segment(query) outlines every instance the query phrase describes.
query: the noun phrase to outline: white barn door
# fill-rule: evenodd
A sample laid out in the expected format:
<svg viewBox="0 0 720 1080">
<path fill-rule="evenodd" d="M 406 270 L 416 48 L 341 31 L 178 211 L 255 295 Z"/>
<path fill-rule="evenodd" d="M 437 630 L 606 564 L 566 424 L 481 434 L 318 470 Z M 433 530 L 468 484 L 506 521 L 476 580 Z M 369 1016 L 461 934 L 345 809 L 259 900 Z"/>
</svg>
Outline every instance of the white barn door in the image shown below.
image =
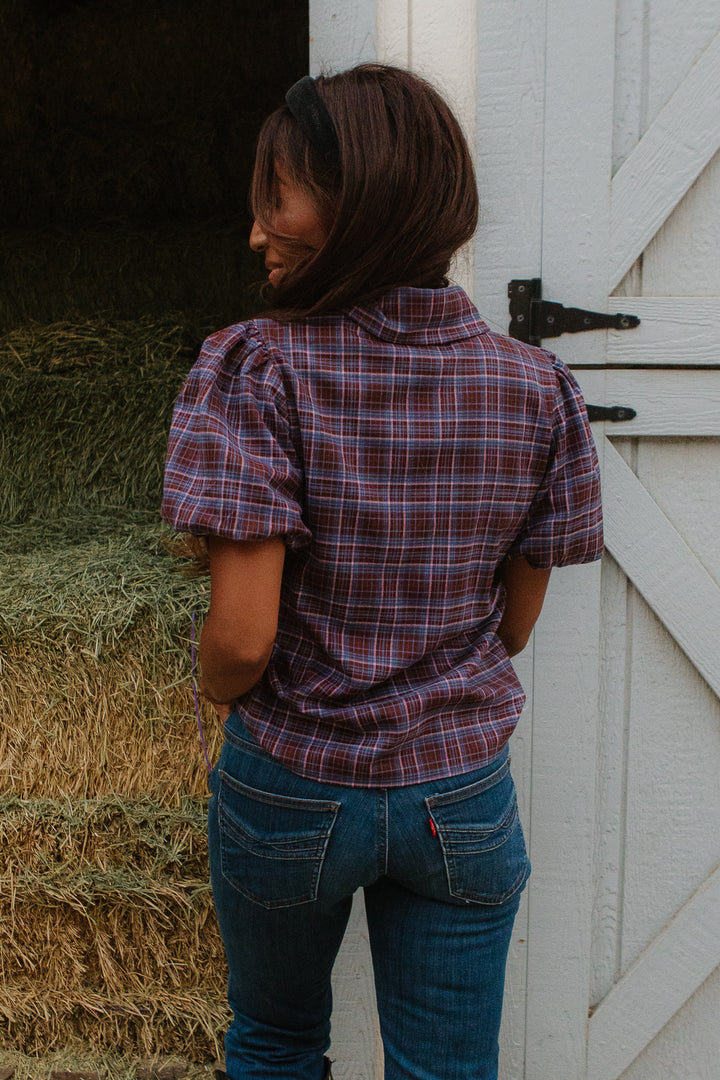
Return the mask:
<svg viewBox="0 0 720 1080">
<path fill-rule="evenodd" d="M 603 468 L 608 554 L 601 567 L 558 572 L 534 642 L 532 704 L 523 724 L 532 744 L 528 826 L 535 873 L 529 890 L 525 1049 L 506 1045 L 503 1076 L 533 1080 L 714 1080 L 720 1073 L 720 870 L 720 254 L 720 154 L 720 9 L 708 1 L 616 0 L 588 4 L 551 0 L 524 37 L 524 53 L 504 33 L 502 50 L 527 77 L 513 101 L 524 139 L 495 140 L 479 162 L 493 192 L 511 151 L 527 208 L 540 208 L 531 229 L 540 257 L 507 277 L 541 276 L 546 298 L 590 310 L 632 313 L 643 319 L 638 330 L 587 333 L 544 341 L 572 365 L 590 403 L 634 407 L 634 422 L 594 426 Z M 482 265 L 482 232 L 476 259 L 479 307 L 497 305 L 491 263 Z M 493 101 L 481 47 L 478 103 L 481 134 Z M 542 61 L 527 37 L 542 40 Z"/>
<path fill-rule="evenodd" d="M 635 421 L 594 425 L 604 476 L 608 553 L 601 565 L 557 571 L 532 647 L 517 662 L 529 701 L 512 743 L 513 762 L 534 871 L 517 921 L 509 966 L 501 1061 L 501 1080 L 716 1080 L 720 1073 L 720 464 L 720 60 L 720 11 L 716 0 L 476 0 L 370 0 L 355 4 L 312 1 L 313 64 L 340 67 L 372 57 L 406 64 L 433 78 L 455 101 L 475 147 L 483 216 L 473 257 L 458 269 L 483 314 L 498 330 L 508 326 L 506 286 L 514 278 L 542 277 L 544 297 L 574 307 L 639 315 L 643 323 L 636 331 L 597 331 L 543 341 L 572 366 L 590 403 L 635 408 Z M 359 911 L 337 974 L 336 1073 L 354 1080 L 382 1076 L 362 918 Z"/>
</svg>

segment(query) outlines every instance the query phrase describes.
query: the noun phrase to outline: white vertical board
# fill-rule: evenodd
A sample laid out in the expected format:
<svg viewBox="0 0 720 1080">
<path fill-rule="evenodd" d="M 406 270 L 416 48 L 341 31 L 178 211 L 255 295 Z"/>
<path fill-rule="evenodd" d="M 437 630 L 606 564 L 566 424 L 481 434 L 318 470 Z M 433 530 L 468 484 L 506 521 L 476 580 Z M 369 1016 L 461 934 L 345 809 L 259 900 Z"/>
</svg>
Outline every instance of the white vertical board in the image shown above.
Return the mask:
<svg viewBox="0 0 720 1080">
<path fill-rule="evenodd" d="M 532 793 L 532 858 L 535 869 L 530 898 L 526 1080 L 579 1080 L 586 1072 L 587 1013 L 591 979 L 590 965 L 599 675 L 600 565 L 557 570 L 536 635 Z M 615 5 L 608 0 L 588 6 L 557 0 L 548 6 L 542 246 L 543 295 L 568 305 L 604 311 L 607 303 L 607 240 L 609 223 Z M 545 343 L 568 362 L 603 365 L 607 334 L 598 332 Z"/>
<path fill-rule="evenodd" d="M 634 294 L 616 305 L 644 319 L 638 334 L 611 335 L 609 359 L 613 364 L 667 365 L 676 369 L 608 372 L 605 402 L 637 406 L 639 418 L 630 425 L 605 425 L 606 434 L 629 436 L 614 443 L 652 498 L 651 514 L 666 517 L 680 539 L 665 576 L 660 563 L 669 531 L 663 524 L 643 558 L 625 566 L 632 577 L 653 579 L 646 594 L 656 613 L 618 570 L 614 613 L 606 628 L 607 648 L 626 655 L 625 670 L 618 663 L 608 695 L 616 707 L 606 740 L 618 797 L 598 825 L 598 864 L 594 959 L 601 973 L 595 981 L 592 1001 L 599 1005 L 590 1022 L 590 1076 L 638 1080 L 690 1075 L 695 1080 L 715 1080 L 720 1049 L 717 1021 L 720 970 L 705 978 L 716 962 L 717 916 L 713 908 L 713 872 L 720 858 L 717 823 L 720 818 L 720 704 L 717 693 L 717 631 L 705 624 L 715 614 L 719 573 L 720 491 L 719 390 L 714 371 L 720 357 L 716 327 L 720 313 L 720 227 L 716 210 L 720 193 L 720 80 L 718 60 L 720 12 L 716 1 L 619 0 L 618 72 L 615 143 L 617 212 L 622 188 L 638 201 L 639 213 L 616 214 L 616 252 L 632 241 L 640 258 L 618 291 Z M 651 596 L 659 582 L 687 574 L 704 582 L 694 595 L 678 582 L 666 600 Z M 626 494 L 624 512 L 633 511 L 635 533 L 650 525 L 635 495 Z M 681 937 L 684 919 L 692 928 L 688 944 Z M 617 260 L 615 278 L 629 259 Z M 692 663 L 680 652 L 683 639 Z"/>
<path fill-rule="evenodd" d="M 474 141 L 476 169 L 480 199 L 480 220 L 475 244 L 473 297 L 483 317 L 496 330 L 506 333 L 508 322 L 507 283 L 513 278 L 539 276 L 541 263 L 541 227 L 546 6 L 544 0 L 486 0 L 477 7 L 477 99 Z M 508 963 L 501 1039 L 500 1080 L 518 1080 L 525 1072 L 529 915 L 534 877 L 533 873 L 515 923 Z M 529 850 L 533 849 L 532 793 L 531 772 L 534 738 L 534 701 L 535 645 L 534 640 L 514 664 L 527 695 L 527 704 L 511 742 L 512 770 L 518 792 L 521 817 Z"/>
<path fill-rule="evenodd" d="M 360 0 L 356 3 L 348 3 L 343 0 L 310 0 L 309 6 L 310 58 L 310 73 L 316 75 L 322 72 L 330 74 L 343 70 L 359 63 L 375 59 L 376 41 L 376 16 L 374 0 Z"/>
<path fill-rule="evenodd" d="M 482 315 L 496 331 L 508 332 L 508 282 L 515 278 L 539 277 L 541 266 L 543 173 L 543 143 L 545 100 L 545 0 L 485 0 L 479 9 L 476 144 L 476 168 L 480 201 L 480 218 L 476 241 L 474 299 Z"/>
<path fill-rule="evenodd" d="M 542 275 L 544 296 L 570 306 L 601 311 L 608 310 L 608 244 L 611 173 L 614 50 L 615 44 L 615 0 L 579 5 L 569 0 L 554 0 L 548 7 L 546 95 L 544 157 L 545 161 L 542 218 Z M 569 364 L 604 364 L 607 333 L 596 331 L 554 338 L 544 343 Z"/>
<path fill-rule="evenodd" d="M 333 1063 L 334 1080 L 378 1080 L 383 1074 L 383 1055 L 374 989 L 373 974 L 363 896 L 359 891 L 354 898 L 351 918 L 333 972 L 333 992 L 332 1039 L 329 1056 Z"/>
</svg>

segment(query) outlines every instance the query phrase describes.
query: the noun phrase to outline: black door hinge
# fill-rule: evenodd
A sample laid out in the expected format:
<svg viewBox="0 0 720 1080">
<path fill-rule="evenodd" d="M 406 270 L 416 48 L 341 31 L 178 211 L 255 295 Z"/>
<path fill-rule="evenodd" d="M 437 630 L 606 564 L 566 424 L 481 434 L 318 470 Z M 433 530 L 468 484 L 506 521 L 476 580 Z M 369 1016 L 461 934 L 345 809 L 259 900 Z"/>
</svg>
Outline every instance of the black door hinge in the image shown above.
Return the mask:
<svg viewBox="0 0 720 1080">
<path fill-rule="evenodd" d="M 586 404 L 586 409 L 590 422 L 598 421 L 623 422 L 633 420 L 637 415 L 636 410 L 625 406 L 613 406 L 609 407 Z"/>
<path fill-rule="evenodd" d="M 524 279 L 515 279 L 508 284 L 510 323 L 508 335 L 532 345 L 540 345 L 543 339 L 558 336 L 565 333 L 575 333 L 606 328 L 625 330 L 640 326 L 640 319 L 636 316 L 619 313 L 613 315 L 574 308 L 566 308 L 560 303 L 541 300 L 542 284 L 540 278 Z"/>
</svg>

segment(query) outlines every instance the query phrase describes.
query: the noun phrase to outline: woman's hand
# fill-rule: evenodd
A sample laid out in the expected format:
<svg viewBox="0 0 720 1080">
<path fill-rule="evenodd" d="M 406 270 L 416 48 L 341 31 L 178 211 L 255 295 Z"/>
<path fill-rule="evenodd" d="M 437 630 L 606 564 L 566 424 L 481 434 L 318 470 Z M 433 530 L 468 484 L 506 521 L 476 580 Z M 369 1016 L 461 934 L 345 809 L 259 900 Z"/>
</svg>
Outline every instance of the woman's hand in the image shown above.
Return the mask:
<svg viewBox="0 0 720 1080">
<path fill-rule="evenodd" d="M 198 680 L 197 688 L 199 694 L 211 703 L 215 711 L 220 722 L 224 724 L 233 709 L 233 704 L 230 702 L 220 702 L 216 701 L 211 697 L 203 679 Z"/>
<path fill-rule="evenodd" d="M 214 706 L 219 721 L 223 724 L 226 722 L 232 711 L 232 705 L 228 704 L 218 704 Z"/>
</svg>

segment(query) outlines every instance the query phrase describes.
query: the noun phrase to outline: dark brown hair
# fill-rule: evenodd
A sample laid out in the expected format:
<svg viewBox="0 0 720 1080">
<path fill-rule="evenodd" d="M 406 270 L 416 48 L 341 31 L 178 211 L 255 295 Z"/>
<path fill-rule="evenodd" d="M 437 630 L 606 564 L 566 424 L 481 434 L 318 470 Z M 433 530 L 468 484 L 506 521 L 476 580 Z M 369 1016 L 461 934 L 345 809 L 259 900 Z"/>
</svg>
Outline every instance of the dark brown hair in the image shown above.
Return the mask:
<svg viewBox="0 0 720 1080">
<path fill-rule="evenodd" d="M 270 295 L 274 316 L 283 319 L 336 311 L 378 297 L 392 287 L 403 285 L 427 288 L 444 287 L 452 255 L 473 236 L 477 223 L 478 201 L 473 167 L 466 142 L 454 114 L 433 87 L 418 76 L 398 68 L 375 64 L 363 64 L 340 74 L 316 79 L 316 86 L 337 130 L 340 153 L 339 164 L 329 160 L 310 143 L 303 129 L 285 105 L 266 120 L 260 134 L 251 191 L 251 211 L 266 232 L 277 195 L 276 166 L 312 197 L 329 235 L 320 251 L 305 254 Z"/>
</svg>

